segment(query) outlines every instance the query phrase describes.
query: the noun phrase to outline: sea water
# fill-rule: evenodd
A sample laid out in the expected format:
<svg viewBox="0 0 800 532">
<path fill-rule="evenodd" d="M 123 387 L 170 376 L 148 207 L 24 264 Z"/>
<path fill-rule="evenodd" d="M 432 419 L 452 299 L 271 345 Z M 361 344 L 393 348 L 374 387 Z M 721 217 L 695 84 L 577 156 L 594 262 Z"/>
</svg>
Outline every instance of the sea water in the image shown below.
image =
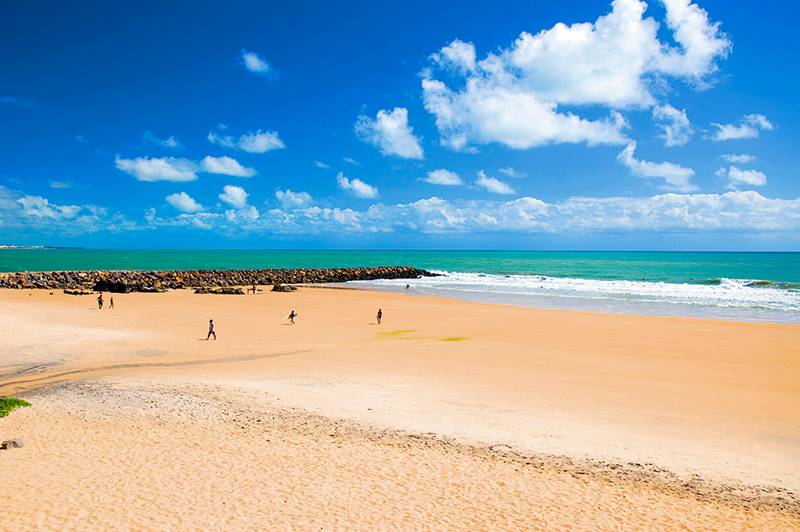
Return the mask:
<svg viewBox="0 0 800 532">
<path fill-rule="evenodd" d="M 731 319 L 800 323 L 800 253 L 528 251 L 370 251 L 284 250 L 96 250 L 74 249 L 1 249 L 0 254 L 0 272 L 93 269 L 210 269 L 293 268 L 406 265 L 432 270 L 442 276 L 412 280 L 384 280 L 351 282 L 348 286 L 459 298 L 474 301 L 540 307 L 656 315 L 673 315 Z"/>
</svg>

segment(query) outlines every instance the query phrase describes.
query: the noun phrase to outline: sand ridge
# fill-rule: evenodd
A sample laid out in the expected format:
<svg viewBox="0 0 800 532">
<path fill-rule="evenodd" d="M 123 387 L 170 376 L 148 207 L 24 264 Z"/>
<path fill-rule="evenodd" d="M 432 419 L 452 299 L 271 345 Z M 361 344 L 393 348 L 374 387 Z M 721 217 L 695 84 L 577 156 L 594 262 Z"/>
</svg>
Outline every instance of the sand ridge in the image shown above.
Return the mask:
<svg viewBox="0 0 800 532">
<path fill-rule="evenodd" d="M 800 505 L 796 496 L 783 490 L 709 484 L 697 478 L 687 482 L 653 466 L 641 464 L 613 464 L 522 454 L 503 446 L 471 446 L 433 434 L 416 434 L 364 426 L 344 420 L 325 418 L 260 399 L 251 392 L 221 386 L 114 379 L 54 385 L 26 395 L 37 407 L 17 412 L 5 429 L 24 431 L 30 444 L 17 452 L 1 455 L 6 473 L 19 480 L 8 501 L 4 525 L 25 527 L 34 521 L 43 528 L 82 526 L 174 529 L 195 527 L 254 528 L 274 527 L 376 529 L 391 523 L 401 528 L 488 529 L 572 528 L 577 529 L 645 528 L 653 529 L 698 528 L 785 529 L 800 526 Z"/>
</svg>

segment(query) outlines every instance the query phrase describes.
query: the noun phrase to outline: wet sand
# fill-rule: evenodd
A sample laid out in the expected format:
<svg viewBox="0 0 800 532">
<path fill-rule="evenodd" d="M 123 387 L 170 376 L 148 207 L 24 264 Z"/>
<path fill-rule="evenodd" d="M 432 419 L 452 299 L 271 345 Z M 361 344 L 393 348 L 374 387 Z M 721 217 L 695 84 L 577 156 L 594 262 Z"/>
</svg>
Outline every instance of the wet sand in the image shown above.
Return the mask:
<svg viewBox="0 0 800 532">
<path fill-rule="evenodd" d="M 34 404 L 0 421 L 0 437 L 25 437 L 26 447 L 0 454 L 4 469 L 19 480 L 9 496 L 15 525 L 181 528 L 194 526 L 336 528 L 519 528 L 542 527 L 603 528 L 789 528 L 800 525 L 797 494 L 800 479 L 800 326 L 628 316 L 530 309 L 363 291 L 304 288 L 287 294 L 263 292 L 255 296 L 196 295 L 186 292 L 116 295 L 117 309 L 97 311 L 94 298 L 45 292 L 0 291 L 0 311 L 9 330 L 0 348 L 0 394 L 21 394 Z M 210 316 L 216 321 L 219 341 L 203 341 Z M 300 314 L 297 326 L 287 326 L 282 318 L 293 308 Z M 373 324 L 376 308 L 383 307 L 384 324 Z"/>
</svg>

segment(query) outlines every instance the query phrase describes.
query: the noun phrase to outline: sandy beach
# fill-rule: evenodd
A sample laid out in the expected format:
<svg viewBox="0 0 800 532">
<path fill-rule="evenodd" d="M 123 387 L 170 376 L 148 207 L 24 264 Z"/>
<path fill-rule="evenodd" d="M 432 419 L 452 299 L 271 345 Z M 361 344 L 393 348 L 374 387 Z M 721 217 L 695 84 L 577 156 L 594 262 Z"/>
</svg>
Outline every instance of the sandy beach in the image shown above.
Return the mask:
<svg viewBox="0 0 800 532">
<path fill-rule="evenodd" d="M 188 291 L 115 295 L 116 309 L 98 311 L 94 296 L 70 296 L 50 291 L 0 291 L 0 312 L 7 328 L 0 349 L 0 394 L 24 397 L 33 404 L 0 420 L 0 439 L 24 437 L 26 447 L 0 452 L 4 475 L 15 480 L 6 494 L 4 525 L 14 529 L 79 527 L 177 529 L 182 528 L 530 529 L 708 528 L 791 529 L 800 526 L 800 326 L 541 310 L 389 293 L 310 287 L 289 293 L 271 293 L 264 287 L 256 296 L 196 295 Z M 205 341 L 208 318 L 216 321 L 218 341 Z M 294 308 L 300 314 L 294 327 L 283 319 Z M 374 313 L 383 308 L 383 324 L 374 324 Z"/>
</svg>

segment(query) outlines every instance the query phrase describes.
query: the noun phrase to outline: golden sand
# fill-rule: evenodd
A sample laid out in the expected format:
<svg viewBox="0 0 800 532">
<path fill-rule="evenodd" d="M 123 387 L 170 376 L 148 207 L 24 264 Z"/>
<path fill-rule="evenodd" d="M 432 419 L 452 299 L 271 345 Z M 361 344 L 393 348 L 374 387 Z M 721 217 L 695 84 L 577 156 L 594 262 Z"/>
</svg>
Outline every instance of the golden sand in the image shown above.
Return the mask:
<svg viewBox="0 0 800 532">
<path fill-rule="evenodd" d="M 203 528 L 479 528 L 792 528 L 800 525 L 800 326 L 629 316 L 519 308 L 377 292 L 304 288 L 292 293 L 260 293 L 255 296 L 194 295 L 189 292 L 115 295 L 116 309 L 97 311 L 94 298 L 24 291 L 0 291 L 0 310 L 6 329 L 0 349 L 0 394 L 21 394 L 34 404 L 0 420 L 0 438 L 23 437 L 26 447 L 0 453 L 5 479 L 12 478 L 3 500 L 8 527 Z M 208 318 L 216 321 L 218 341 L 205 341 Z M 300 314 L 294 327 L 283 319 L 292 308 Z M 376 308 L 383 308 L 383 324 L 373 324 Z"/>
</svg>

